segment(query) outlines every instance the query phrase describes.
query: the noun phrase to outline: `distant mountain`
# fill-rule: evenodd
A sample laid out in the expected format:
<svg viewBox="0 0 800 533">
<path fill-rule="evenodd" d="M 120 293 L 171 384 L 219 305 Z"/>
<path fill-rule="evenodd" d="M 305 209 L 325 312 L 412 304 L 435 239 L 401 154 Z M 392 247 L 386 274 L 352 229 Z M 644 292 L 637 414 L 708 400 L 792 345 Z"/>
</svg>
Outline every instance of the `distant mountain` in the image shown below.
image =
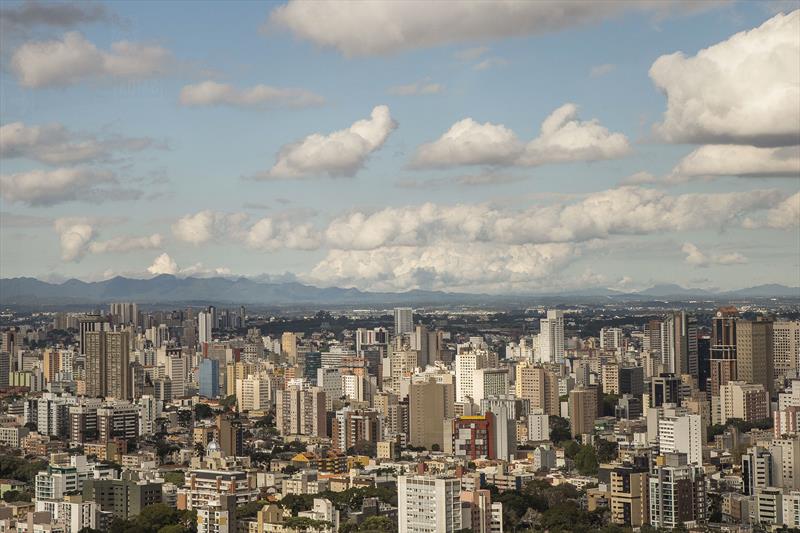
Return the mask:
<svg viewBox="0 0 800 533">
<path fill-rule="evenodd" d="M 657 299 L 685 300 L 689 299 L 790 298 L 800 298 L 800 287 L 790 287 L 774 284 L 717 293 L 701 289 L 689 289 L 673 284 L 662 284 L 634 293 L 626 293 L 604 288 L 590 288 L 563 292 L 507 295 L 490 295 L 418 290 L 396 293 L 363 291 L 351 288 L 320 288 L 293 281 L 259 281 L 243 277 L 181 278 L 169 275 L 162 275 L 149 279 L 136 279 L 119 277 L 97 282 L 87 282 L 71 279 L 62 283 L 49 283 L 31 277 L 0 279 L 0 306 L 57 306 L 102 304 L 114 301 L 131 301 L 146 304 L 185 303 L 227 303 L 282 307 L 295 306 L 348 306 L 411 305 L 424 306 L 441 305 L 504 304 L 509 306 L 526 305 L 535 302 L 618 301 L 637 301 Z"/>
</svg>

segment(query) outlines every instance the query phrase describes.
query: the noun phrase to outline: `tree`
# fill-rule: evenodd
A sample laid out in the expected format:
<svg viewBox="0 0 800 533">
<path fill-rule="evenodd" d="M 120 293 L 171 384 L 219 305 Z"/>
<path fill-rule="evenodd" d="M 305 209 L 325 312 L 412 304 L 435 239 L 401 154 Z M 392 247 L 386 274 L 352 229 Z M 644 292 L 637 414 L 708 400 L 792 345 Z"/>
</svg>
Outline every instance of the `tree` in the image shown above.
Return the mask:
<svg viewBox="0 0 800 533">
<path fill-rule="evenodd" d="M 581 449 L 575 457 L 575 464 L 579 472 L 583 475 L 593 475 L 597 473 L 598 467 L 598 462 L 594 447 L 590 445 L 585 445 Z"/>
<path fill-rule="evenodd" d="M 559 416 L 551 416 L 549 418 L 550 438 L 551 442 L 559 442 L 566 441 L 571 439 L 571 434 L 568 420 Z"/>
<path fill-rule="evenodd" d="M 564 450 L 565 456 L 570 459 L 574 459 L 580 451 L 582 447 L 579 443 L 573 440 L 568 440 L 559 444 Z"/>
<path fill-rule="evenodd" d="M 212 417 L 215 411 L 208 405 L 204 403 L 199 403 L 194 406 L 194 411 L 196 419 L 207 419 Z"/>
<path fill-rule="evenodd" d="M 383 516 L 371 516 L 364 520 L 360 526 L 359 526 L 357 531 L 362 532 L 374 533 L 392 531 L 396 529 L 395 523 L 387 517 Z"/>
<path fill-rule="evenodd" d="M 617 456 L 618 452 L 618 444 L 604 439 L 599 439 L 596 441 L 597 455 L 598 462 L 606 462 L 614 460 Z"/>
<path fill-rule="evenodd" d="M 362 439 L 357 441 L 352 447 L 347 450 L 348 455 L 363 455 L 373 457 L 376 455 L 376 443 Z"/>
<path fill-rule="evenodd" d="M 26 492 L 14 490 L 9 490 L 4 493 L 2 497 L 4 501 L 8 503 L 13 502 L 20 502 L 18 501 L 31 502 L 31 495 Z"/>
</svg>

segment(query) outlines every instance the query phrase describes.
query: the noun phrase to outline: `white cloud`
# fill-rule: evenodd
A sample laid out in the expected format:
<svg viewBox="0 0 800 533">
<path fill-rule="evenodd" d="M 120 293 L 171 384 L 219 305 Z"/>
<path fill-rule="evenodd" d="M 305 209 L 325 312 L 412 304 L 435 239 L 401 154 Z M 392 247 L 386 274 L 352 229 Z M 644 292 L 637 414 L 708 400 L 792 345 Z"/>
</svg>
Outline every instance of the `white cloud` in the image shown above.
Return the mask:
<svg viewBox="0 0 800 533">
<path fill-rule="evenodd" d="M 691 58 L 680 52 L 662 56 L 655 61 L 650 70 L 650 78 L 667 96 L 667 108 L 663 122 L 655 126 L 657 133 L 668 142 L 708 144 L 744 144 L 767 147 L 787 146 L 800 144 L 800 31 L 800 9 L 791 13 L 777 15 L 757 28 L 737 34 L 722 42 L 700 51 Z"/>
<path fill-rule="evenodd" d="M 153 276 L 164 275 L 171 275 L 183 277 L 193 276 L 194 277 L 225 276 L 231 273 L 230 269 L 226 267 L 207 268 L 200 262 L 185 268 L 180 268 L 175 260 L 170 257 L 168 253 L 165 252 L 156 257 L 151 265 L 147 268 L 147 272 Z"/>
<path fill-rule="evenodd" d="M 230 236 L 241 236 L 241 226 L 248 217 L 243 213 L 233 213 L 229 214 L 217 212 L 210 210 L 205 210 L 191 215 L 187 215 L 181 218 L 172 225 L 173 235 L 181 241 L 197 245 L 206 243 L 213 240 Z"/>
<path fill-rule="evenodd" d="M 568 244 L 502 246 L 485 243 L 465 247 L 453 244 L 440 243 L 422 248 L 399 246 L 359 251 L 331 250 L 325 258 L 316 265 L 307 277 L 309 281 L 324 285 L 351 286 L 374 290 L 444 289 L 507 291 L 510 287 L 535 286 L 567 265 L 577 257 L 575 248 Z"/>
<path fill-rule="evenodd" d="M 685 258 L 685 262 L 693 266 L 700 267 L 706 267 L 712 265 L 728 265 L 743 264 L 747 262 L 747 258 L 739 253 L 713 254 L 707 254 L 701 250 L 694 244 L 688 242 L 683 244 L 681 249 L 683 253 L 687 254 Z"/>
<path fill-rule="evenodd" d="M 61 218 L 54 221 L 54 228 L 59 235 L 61 250 L 61 259 L 69 262 L 78 261 L 86 254 L 88 244 L 91 240 L 94 234 L 93 227 L 86 222 L 78 219 Z"/>
<path fill-rule="evenodd" d="M 100 139 L 95 136 L 72 132 L 59 123 L 40 125 L 27 125 L 21 122 L 4 124 L 0 129 L 0 158 L 26 158 L 52 165 L 68 165 L 108 159 L 116 152 L 128 152 L 139 151 L 156 146 L 152 139 L 144 138 L 111 137 Z"/>
<path fill-rule="evenodd" d="M 156 249 L 162 246 L 163 240 L 162 236 L 157 233 L 149 236 L 138 237 L 122 236 L 115 237 L 104 241 L 95 241 L 90 243 L 88 248 L 91 253 L 120 253 L 138 250 Z"/>
<path fill-rule="evenodd" d="M 553 111 L 542 123 L 540 135 L 525 145 L 521 142 L 513 131 L 502 125 L 487 123 L 481 124 L 469 118 L 457 122 L 437 140 L 420 146 L 412 163 L 414 168 L 437 168 L 462 165 L 506 165 L 535 166 L 552 163 L 609 159 L 622 157 L 630 152 L 628 140 L 623 134 L 610 132 L 596 120 L 582 121 L 577 117 L 577 105 L 568 103 Z"/>
<path fill-rule="evenodd" d="M 389 88 L 388 93 L 400 96 L 423 95 L 438 94 L 444 91 L 444 86 L 438 83 L 420 82 L 410 84 L 394 86 Z"/>
<path fill-rule="evenodd" d="M 175 275 L 179 271 L 177 263 L 166 253 L 163 253 L 156 257 L 153 263 L 146 269 L 150 274 L 157 275 L 164 275 L 162 274 Z"/>
<path fill-rule="evenodd" d="M 622 235 L 640 235 L 671 231 L 686 231 L 698 228 L 722 228 L 740 221 L 748 215 L 775 207 L 785 198 L 781 192 L 770 190 L 706 194 L 692 193 L 672 196 L 661 190 L 632 187 L 622 187 L 588 195 L 576 202 L 536 206 L 523 210 L 496 209 L 485 205 L 464 205 L 448 206 L 432 204 L 397 208 L 385 208 L 373 213 L 354 212 L 332 220 L 324 233 L 331 248 L 368 250 L 389 246 L 426 246 L 441 242 L 458 243 L 489 243 L 514 245 L 554 243 L 576 243 Z"/>
<path fill-rule="evenodd" d="M 26 42 L 14 51 L 11 60 L 11 68 L 21 85 L 30 88 L 38 88 L 69 85 L 88 80 L 111 79 L 142 79 L 165 74 L 173 62 L 171 52 L 159 46 L 123 41 L 113 43 L 109 51 L 100 50 L 80 33 L 75 31 L 65 33 L 61 40 L 39 41 Z"/>
<path fill-rule="evenodd" d="M 282 88 L 259 84 L 252 87 L 239 89 L 229 84 L 224 84 L 209 80 L 184 86 L 180 94 L 180 104 L 187 106 L 201 106 L 228 105 L 240 107 L 282 107 L 297 108 L 318 106 L 326 103 L 324 98 L 308 90 L 299 88 Z"/>
<path fill-rule="evenodd" d="M 676 165 L 668 179 L 672 181 L 685 181 L 693 177 L 740 176 L 745 177 L 800 177 L 800 146 L 780 148 L 763 148 L 751 146 L 735 145 L 706 145 L 698 148 L 686 156 Z"/>
<path fill-rule="evenodd" d="M 648 172 L 644 171 L 640 171 L 626 177 L 621 180 L 619 184 L 626 185 L 634 185 L 655 183 L 658 182 L 658 178 L 654 175 Z"/>
<path fill-rule="evenodd" d="M 612 64 L 602 64 L 594 66 L 590 69 L 590 77 L 595 78 L 604 76 L 611 73 L 616 69 L 616 65 Z"/>
<path fill-rule="evenodd" d="M 331 177 L 354 176 L 372 153 L 380 148 L 397 125 L 392 118 L 388 106 L 382 105 L 374 108 L 369 119 L 359 120 L 346 129 L 333 132 L 327 135 L 316 133 L 294 143 L 284 146 L 277 155 L 275 164 L 269 171 L 256 177 L 263 179 L 295 179 L 314 176 L 327 175 Z"/>
<path fill-rule="evenodd" d="M 93 201 L 128 199 L 139 197 L 140 192 L 116 186 L 117 180 L 114 174 L 108 171 L 93 170 L 79 167 L 77 168 L 59 168 L 51 170 L 34 170 L 0 176 L 0 191 L 4 200 L 36 206 L 48 206 L 72 200 Z"/>
<path fill-rule="evenodd" d="M 743 227 L 750 229 L 764 228 L 781 229 L 795 229 L 800 228 L 800 192 L 798 192 L 787 198 L 765 213 L 764 217 L 756 218 L 748 218 L 743 221 Z"/>
<path fill-rule="evenodd" d="M 320 244 L 320 234 L 311 224 L 297 224 L 289 220 L 277 220 L 269 217 L 265 217 L 255 222 L 249 229 L 245 237 L 245 241 L 248 246 L 255 249 L 264 250 L 288 249 L 311 250 L 319 248 Z"/>
<path fill-rule="evenodd" d="M 492 57 L 484 60 L 474 65 L 473 69 L 477 71 L 489 70 L 489 69 L 497 67 L 503 67 L 508 65 L 509 61 L 504 58 L 500 57 Z"/>
<path fill-rule="evenodd" d="M 404 50 L 480 40 L 503 39 L 515 36 L 542 34 L 601 21 L 631 9 L 663 11 L 675 10 L 698 10 L 696 3 L 634 2 L 611 0 L 601 2 L 579 1 L 564 2 L 543 0 L 523 2 L 511 0 L 455 0 L 435 2 L 412 2 L 369 0 L 309 1 L 291 0 L 286 4 L 276 8 L 270 14 L 270 24 L 287 28 L 297 36 L 322 46 L 333 47 L 348 56 L 359 56 L 389 54 Z M 710 2 L 699 2 L 701 8 L 715 5 Z"/>
</svg>

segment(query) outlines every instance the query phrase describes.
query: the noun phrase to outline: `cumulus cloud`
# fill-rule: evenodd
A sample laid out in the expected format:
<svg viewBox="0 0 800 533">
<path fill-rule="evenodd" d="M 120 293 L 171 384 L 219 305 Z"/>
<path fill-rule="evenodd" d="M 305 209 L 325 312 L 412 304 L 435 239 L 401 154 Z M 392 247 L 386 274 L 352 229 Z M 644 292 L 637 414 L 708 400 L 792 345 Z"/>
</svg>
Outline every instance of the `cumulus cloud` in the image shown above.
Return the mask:
<svg viewBox="0 0 800 533">
<path fill-rule="evenodd" d="M 80 260 L 86 253 L 88 245 L 94 234 L 93 226 L 84 221 L 67 218 L 59 218 L 54 223 L 54 229 L 59 235 L 61 250 L 61 256 L 62 260 L 71 262 Z"/>
<path fill-rule="evenodd" d="M 74 132 L 57 123 L 41 125 L 27 125 L 21 121 L 3 125 L 0 129 L 0 158 L 24 158 L 34 160 L 51 165 L 69 165 L 109 159 L 115 152 L 135 152 L 158 146 L 154 140 L 149 138 L 130 138 L 115 136 L 105 138 Z"/>
<path fill-rule="evenodd" d="M 172 275 L 184 277 L 189 276 L 197 277 L 218 276 L 225 276 L 231 273 L 230 269 L 226 267 L 207 268 L 200 262 L 185 268 L 180 268 L 175 260 L 173 259 L 165 252 L 156 257 L 151 265 L 147 268 L 147 272 L 153 276 L 162 275 Z"/>
<path fill-rule="evenodd" d="M 140 191 L 119 187 L 117 178 L 112 172 L 76 167 L 74 168 L 59 168 L 51 170 L 43 170 L 39 169 L 11 174 L 0 175 L 0 192 L 3 198 L 10 202 L 21 203 L 33 206 L 48 206 L 69 201 L 92 201 L 136 199 L 141 195 Z"/>
<path fill-rule="evenodd" d="M 32 88 L 39 88 L 70 85 L 85 81 L 108 79 L 121 79 L 138 80 L 165 74 L 173 62 L 172 54 L 162 47 L 126 41 L 113 42 L 109 51 L 99 49 L 79 32 L 66 32 L 60 40 L 38 41 L 26 42 L 14 51 L 11 60 L 11 69 L 22 86 Z"/>
<path fill-rule="evenodd" d="M 277 155 L 275 164 L 270 170 L 256 177 L 262 179 L 294 179 L 325 175 L 332 177 L 353 177 L 372 153 L 382 147 L 388 136 L 397 126 L 387 106 L 382 105 L 374 108 L 369 119 L 359 120 L 346 129 L 333 132 L 327 135 L 316 133 L 294 143 L 284 146 Z"/>
<path fill-rule="evenodd" d="M 694 177 L 739 176 L 746 177 L 800 177 L 800 146 L 780 148 L 764 148 L 740 145 L 705 145 L 696 149 L 686 156 L 676 165 L 668 179 L 672 181 L 684 181 Z"/>
<path fill-rule="evenodd" d="M 749 217 L 744 220 L 743 227 L 750 229 L 766 228 L 777 229 L 795 229 L 800 227 L 800 191 L 784 200 L 768 211 L 761 217 Z"/>
<path fill-rule="evenodd" d="M 514 132 L 503 125 L 488 123 L 480 124 L 469 117 L 457 122 L 437 140 L 420 146 L 411 165 L 415 168 L 438 168 L 463 165 L 506 165 L 535 166 L 552 163 L 601 160 L 623 157 L 631 151 L 626 135 L 611 132 L 596 120 L 582 121 L 578 118 L 576 104 L 567 103 L 554 111 L 542 122 L 539 136 L 526 144 L 520 141 Z"/>
<path fill-rule="evenodd" d="M 0 27 L 3 31 L 14 32 L 24 32 L 37 26 L 46 26 L 65 29 L 81 24 L 97 22 L 105 22 L 114 19 L 103 4 L 88 2 L 79 3 L 41 2 L 37 0 L 27 0 L 14 6 L 7 5 L 0 9 Z"/>
<path fill-rule="evenodd" d="M 698 267 L 707 267 L 711 265 L 728 265 L 743 264 L 747 262 L 747 258 L 739 253 L 713 254 L 708 254 L 699 249 L 696 245 L 688 242 L 681 247 L 682 252 L 686 254 L 685 263 Z"/>
<path fill-rule="evenodd" d="M 291 0 L 286 4 L 276 8 L 270 14 L 270 25 L 287 28 L 297 36 L 321 46 L 334 47 L 347 56 L 361 56 L 389 54 L 409 49 L 480 40 L 501 39 L 515 36 L 542 34 L 601 21 L 629 9 L 647 9 L 662 12 L 671 9 L 698 9 L 693 3 L 681 2 L 673 6 L 662 2 L 633 2 L 610 0 L 601 2 L 575 1 L 570 2 L 542 1 L 520 2 L 512 0 L 454 0 L 419 3 L 415 2 L 387 2 L 379 0 L 333 0 L 314 2 Z M 699 2 L 702 7 L 713 3 Z"/>
<path fill-rule="evenodd" d="M 420 289 L 506 290 L 513 286 L 532 286 L 558 271 L 577 257 L 575 247 L 569 244 L 555 244 L 504 246 L 482 243 L 466 247 L 453 244 L 441 243 L 433 246 L 417 247 L 392 246 L 373 250 L 333 250 L 309 272 L 308 280 L 323 285 L 352 286 L 375 290 L 397 290 Z"/>
<path fill-rule="evenodd" d="M 299 88 L 282 88 L 259 84 L 251 87 L 239 89 L 230 84 L 224 84 L 209 80 L 194 84 L 187 85 L 182 88 L 180 95 L 180 103 L 185 106 L 204 106 L 227 105 L 238 107 L 281 107 L 298 108 L 318 106 L 326 103 L 324 98 L 308 90 Z"/>
<path fill-rule="evenodd" d="M 330 247 L 341 249 L 369 250 L 389 246 L 427 246 L 438 242 L 469 243 L 477 242 L 515 245 L 582 242 L 622 235 L 638 235 L 669 231 L 684 231 L 702 227 L 722 227 L 740 222 L 750 214 L 772 208 L 784 199 L 784 194 L 774 190 L 703 194 L 693 193 L 670 195 L 661 190 L 632 187 L 622 187 L 588 195 L 576 202 L 536 206 L 520 211 L 497 209 L 484 205 L 464 205 L 446 206 L 429 203 L 424 205 L 398 208 L 390 207 L 371 213 L 354 212 L 331 220 L 324 235 Z"/>
<path fill-rule="evenodd" d="M 656 176 L 648 172 L 644 171 L 640 171 L 626 177 L 619 182 L 623 185 L 634 185 L 655 183 L 659 181 Z"/>
<path fill-rule="evenodd" d="M 309 250 L 317 249 L 320 245 L 320 234 L 310 223 L 298 224 L 294 223 L 290 220 L 278 220 L 268 217 L 264 217 L 253 224 L 246 233 L 245 240 L 246 244 L 253 249 L 264 250 L 288 249 Z"/>
<path fill-rule="evenodd" d="M 391 94 L 400 96 L 423 95 L 438 94 L 444 91 L 444 86 L 438 83 L 422 82 L 418 82 L 410 84 L 394 86 L 389 88 L 388 92 Z"/>
<path fill-rule="evenodd" d="M 800 31 L 800 9 L 788 14 L 779 14 L 755 29 L 741 32 L 690 57 L 680 52 L 662 56 L 655 61 L 650 70 L 650 78 L 667 96 L 667 107 L 663 122 L 655 126 L 656 133 L 669 142 L 707 144 L 742 144 L 766 147 L 790 146 L 800 144 Z"/>
<path fill-rule="evenodd" d="M 206 243 L 212 240 L 228 236 L 241 235 L 241 226 L 248 217 L 243 213 L 223 213 L 210 210 L 205 210 L 197 213 L 180 218 L 172 227 L 173 235 L 181 241 L 197 245 Z"/>
</svg>

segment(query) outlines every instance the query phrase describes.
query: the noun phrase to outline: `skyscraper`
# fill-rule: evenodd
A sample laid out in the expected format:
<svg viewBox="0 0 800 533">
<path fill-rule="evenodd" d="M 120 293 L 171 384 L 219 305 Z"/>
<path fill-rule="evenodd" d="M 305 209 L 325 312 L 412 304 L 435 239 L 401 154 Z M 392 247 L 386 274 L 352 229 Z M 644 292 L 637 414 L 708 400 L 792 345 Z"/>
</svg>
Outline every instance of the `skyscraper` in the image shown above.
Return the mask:
<svg viewBox="0 0 800 533">
<path fill-rule="evenodd" d="M 130 371 L 130 347 L 129 335 L 127 331 L 114 332 L 99 330 L 101 331 L 87 331 L 84 336 L 86 355 L 86 395 L 92 397 L 112 397 L 118 399 L 132 399 Z"/>
<path fill-rule="evenodd" d="M 547 318 L 540 319 L 540 327 L 538 360 L 542 362 L 551 363 L 562 363 L 564 358 L 564 318 L 563 311 L 559 310 L 547 310 Z"/>
<path fill-rule="evenodd" d="M 211 399 L 219 397 L 219 361 L 214 359 L 204 358 L 199 366 L 199 395 Z"/>
<path fill-rule="evenodd" d="M 752 384 L 761 384 L 772 395 L 774 382 L 773 371 L 773 322 L 759 318 L 757 321 L 738 320 L 736 326 L 737 330 L 736 351 L 737 379 Z"/>
<path fill-rule="evenodd" d="M 451 435 L 445 435 L 443 423 L 444 420 L 453 418 L 454 414 L 455 391 L 452 383 L 437 383 L 434 378 L 430 378 L 425 382 L 412 382 L 409 391 L 409 443 L 414 446 L 420 446 L 430 449 L 436 444 L 440 450 L 444 450 L 445 438 L 449 439 Z"/>
<path fill-rule="evenodd" d="M 402 307 L 394 308 L 394 334 L 398 336 L 411 333 L 414 331 L 413 322 L 413 312 L 412 308 Z"/>
<path fill-rule="evenodd" d="M 777 321 L 773 323 L 773 369 L 774 377 L 797 377 L 800 366 L 800 321 L 797 320 L 793 321 Z"/>
<path fill-rule="evenodd" d="M 737 378 L 737 346 L 737 333 L 736 326 L 739 311 L 734 307 L 724 307 L 719 309 L 712 321 L 712 335 L 710 353 L 711 396 L 719 396 L 719 387 Z"/>
<path fill-rule="evenodd" d="M 461 480 L 457 478 L 452 478 L 425 476 L 398 476 L 397 480 L 398 494 L 398 533 L 428 533 L 432 531 L 439 533 L 453 533 L 462 529 L 462 517 L 460 496 L 461 490 Z"/>
<path fill-rule="evenodd" d="M 210 312 L 205 311 L 198 314 L 198 343 L 210 343 L 212 340 L 213 318 Z"/>
<path fill-rule="evenodd" d="M 698 377 L 698 357 L 697 334 L 697 322 L 695 317 L 689 316 L 683 311 L 669 313 L 665 318 L 663 323 L 661 338 L 662 345 L 661 350 L 661 356 L 664 367 L 664 371 L 677 374 L 690 374 L 696 381 Z"/>
</svg>

